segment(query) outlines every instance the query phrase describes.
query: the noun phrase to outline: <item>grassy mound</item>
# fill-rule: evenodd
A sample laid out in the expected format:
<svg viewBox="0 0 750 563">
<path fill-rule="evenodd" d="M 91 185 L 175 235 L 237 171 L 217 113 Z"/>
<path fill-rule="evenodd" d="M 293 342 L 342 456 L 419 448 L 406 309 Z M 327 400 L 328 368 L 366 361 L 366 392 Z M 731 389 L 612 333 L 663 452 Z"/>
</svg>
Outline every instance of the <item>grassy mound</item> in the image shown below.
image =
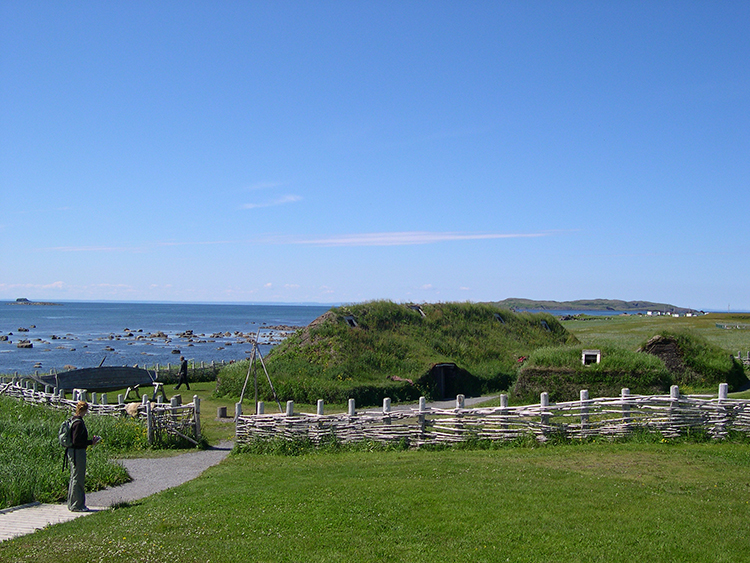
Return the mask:
<svg viewBox="0 0 750 563">
<path fill-rule="evenodd" d="M 657 394 L 666 391 L 672 383 L 672 377 L 662 360 L 652 355 L 639 353 L 610 346 L 600 348 L 602 352 L 601 363 L 584 366 L 581 361 L 582 347 L 570 346 L 559 349 L 541 348 L 531 354 L 528 361 L 520 370 L 512 395 L 515 401 L 534 403 L 539 401 L 540 392 L 548 392 L 552 402 L 578 399 L 580 390 L 588 388 L 590 396 L 619 396 L 623 387 L 629 388 L 632 393 L 645 394 Z"/>
<path fill-rule="evenodd" d="M 743 365 L 723 349 L 693 332 L 685 331 L 663 331 L 639 347 L 639 351 L 651 353 L 662 359 L 674 377 L 674 384 L 685 386 L 700 387 L 715 386 L 721 383 L 728 383 L 731 391 L 735 391 L 747 384 L 747 378 Z"/>
<path fill-rule="evenodd" d="M 551 401 L 577 400 L 581 389 L 588 389 L 590 396 L 618 396 L 622 388 L 627 387 L 632 393 L 653 394 L 668 392 L 670 386 L 675 384 L 687 389 L 705 389 L 727 382 L 733 392 L 748 382 L 742 365 L 723 349 L 710 343 L 699 335 L 688 332 L 663 332 L 661 335 L 651 338 L 635 351 L 626 350 L 610 344 L 600 347 L 602 354 L 601 363 L 584 366 L 581 361 L 582 348 L 578 346 L 543 348 L 534 351 L 520 371 L 512 394 L 515 400 L 525 402 L 537 402 L 541 392 L 549 392 Z"/>
<path fill-rule="evenodd" d="M 353 397 L 361 405 L 377 404 L 386 396 L 396 400 L 413 400 L 423 395 L 432 399 L 441 399 L 433 368 L 437 364 L 456 364 L 448 377 L 450 385 L 445 386 L 446 392 L 472 395 L 509 388 L 515 379 L 519 358 L 540 347 L 560 346 L 575 340 L 553 316 L 546 314 L 518 314 L 486 304 L 446 303 L 411 306 L 384 300 L 334 308 L 274 349 L 265 362 L 280 399 L 308 403 L 323 399 L 327 402 L 342 403 Z M 222 369 L 216 386 L 218 395 L 239 396 L 248 368 L 246 361 Z M 259 392 L 265 401 L 273 398 L 262 374 L 258 381 L 263 383 Z"/>
</svg>

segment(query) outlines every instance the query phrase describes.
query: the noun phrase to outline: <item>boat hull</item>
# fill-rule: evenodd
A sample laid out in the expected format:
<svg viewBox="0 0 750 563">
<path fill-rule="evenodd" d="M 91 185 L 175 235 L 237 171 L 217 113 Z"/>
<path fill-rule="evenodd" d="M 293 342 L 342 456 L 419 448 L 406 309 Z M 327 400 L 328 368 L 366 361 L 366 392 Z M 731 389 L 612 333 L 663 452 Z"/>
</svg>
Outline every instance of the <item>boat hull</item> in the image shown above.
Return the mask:
<svg viewBox="0 0 750 563">
<path fill-rule="evenodd" d="M 44 385 L 50 385 L 69 392 L 75 389 L 84 389 L 90 392 L 104 392 L 118 390 L 138 386 L 151 386 L 156 380 L 156 376 L 146 369 L 123 366 L 107 366 L 103 367 L 77 369 L 50 375 L 37 376 L 33 378 Z"/>
</svg>

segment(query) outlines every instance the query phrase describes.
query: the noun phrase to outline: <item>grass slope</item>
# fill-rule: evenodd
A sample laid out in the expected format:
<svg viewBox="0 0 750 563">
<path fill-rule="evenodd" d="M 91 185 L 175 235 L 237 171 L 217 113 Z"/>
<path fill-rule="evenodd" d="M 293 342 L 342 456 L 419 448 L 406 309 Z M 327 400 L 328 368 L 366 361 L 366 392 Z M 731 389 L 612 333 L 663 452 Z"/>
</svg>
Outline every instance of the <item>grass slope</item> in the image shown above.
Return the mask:
<svg viewBox="0 0 750 563">
<path fill-rule="evenodd" d="M 321 398 L 327 402 L 342 403 L 353 397 L 361 405 L 378 404 L 386 395 L 395 400 L 413 400 L 422 395 L 436 399 L 434 383 L 428 376 L 431 366 L 437 363 L 455 363 L 459 369 L 457 391 L 470 395 L 509 388 L 515 378 L 518 358 L 529 354 L 538 347 L 562 345 L 571 341 L 570 335 L 554 317 L 544 314 L 517 314 L 489 305 L 462 303 L 421 304 L 421 310 L 387 301 L 376 301 L 331 309 L 322 319 L 291 337 L 272 351 L 266 361 L 270 376 L 281 399 L 311 404 Z M 221 371 L 217 388 L 219 395 L 239 396 L 249 364 L 241 362 Z M 261 376 L 261 397 L 266 400 L 271 400 L 270 391 Z M 356 327 L 350 325 L 346 318 L 353 319 Z"/>
<path fill-rule="evenodd" d="M 692 309 L 679 307 L 668 304 L 645 301 L 629 301 L 606 299 L 595 299 L 564 301 L 541 301 L 519 298 L 509 298 L 495 303 L 499 306 L 512 309 L 546 309 L 550 310 L 599 311 L 656 311 L 674 313 L 696 312 Z"/>
</svg>

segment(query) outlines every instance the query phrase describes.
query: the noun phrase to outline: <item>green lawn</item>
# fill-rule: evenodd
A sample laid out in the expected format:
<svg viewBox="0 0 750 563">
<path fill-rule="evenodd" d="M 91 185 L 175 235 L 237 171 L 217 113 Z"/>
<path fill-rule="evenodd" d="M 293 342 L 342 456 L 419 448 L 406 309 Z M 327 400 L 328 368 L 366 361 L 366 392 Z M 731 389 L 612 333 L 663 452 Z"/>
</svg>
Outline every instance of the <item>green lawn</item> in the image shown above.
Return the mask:
<svg viewBox="0 0 750 563">
<path fill-rule="evenodd" d="M 635 443 L 627 442 L 473 451 L 443 451 L 359 452 L 303 455 L 298 457 L 234 455 L 196 480 L 130 506 L 99 513 L 0 544 L 0 561 L 78 562 L 197 561 L 341 562 L 345 561 L 474 562 L 515 561 L 522 562 L 747 561 L 746 517 L 748 512 L 750 452 L 746 444 Z"/>
<path fill-rule="evenodd" d="M 584 320 L 572 320 L 562 321 L 563 326 L 577 337 L 584 346 L 596 347 L 604 343 L 616 345 L 633 351 L 645 341 L 664 330 L 677 331 L 687 330 L 694 331 L 713 343 L 736 355 L 739 350 L 745 356 L 750 349 L 750 329 L 730 329 L 717 328 L 716 324 L 729 324 L 750 325 L 750 315 L 744 314 L 713 313 L 695 317 L 680 317 L 676 318 L 663 316 L 654 317 L 631 315 L 615 315 L 611 317 L 588 317 Z"/>
</svg>

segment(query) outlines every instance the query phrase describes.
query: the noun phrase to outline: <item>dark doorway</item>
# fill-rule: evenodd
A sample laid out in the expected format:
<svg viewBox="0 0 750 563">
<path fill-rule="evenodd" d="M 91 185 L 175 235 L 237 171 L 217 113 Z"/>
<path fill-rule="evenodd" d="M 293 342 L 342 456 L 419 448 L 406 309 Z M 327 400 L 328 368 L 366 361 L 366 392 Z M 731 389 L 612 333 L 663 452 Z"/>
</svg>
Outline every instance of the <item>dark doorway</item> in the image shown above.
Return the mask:
<svg viewBox="0 0 750 563">
<path fill-rule="evenodd" d="M 457 386 L 457 379 L 458 372 L 456 364 L 452 363 L 434 364 L 430 371 L 431 378 L 434 383 L 438 396 L 443 399 L 455 397 L 458 393 Z"/>
</svg>

